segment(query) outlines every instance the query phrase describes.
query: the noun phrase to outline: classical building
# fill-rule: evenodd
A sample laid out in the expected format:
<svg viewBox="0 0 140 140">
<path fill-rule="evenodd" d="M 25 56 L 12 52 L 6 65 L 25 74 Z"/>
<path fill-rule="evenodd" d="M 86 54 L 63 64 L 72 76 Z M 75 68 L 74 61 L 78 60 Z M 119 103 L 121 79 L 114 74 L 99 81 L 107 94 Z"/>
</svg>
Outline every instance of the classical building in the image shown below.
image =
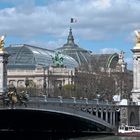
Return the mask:
<svg viewBox="0 0 140 140">
<path fill-rule="evenodd" d="M 30 83 L 30 86 L 40 88 L 49 87 L 50 89 L 56 86 L 63 85 L 72 83 L 71 82 L 71 78 L 74 74 L 75 68 L 78 67 L 78 63 L 72 58 L 68 56 L 60 54 L 63 59 L 63 66 L 57 67 L 55 66 L 54 61 L 56 53 L 53 51 L 42 48 L 37 47 L 24 44 L 20 45 L 11 45 L 5 49 L 10 54 L 9 58 L 8 69 L 8 85 L 13 84 L 17 87 L 25 87 L 25 81 L 28 79 Z"/>
<path fill-rule="evenodd" d="M 116 74 L 128 71 L 127 70 L 127 66 L 124 61 L 122 51 L 120 54 L 116 53 L 108 54 L 99 54 L 91 53 L 91 51 L 86 50 L 80 47 L 74 42 L 74 38 L 72 33 L 72 29 L 70 27 L 69 33 L 67 39 L 67 43 L 61 47 L 55 50 L 50 50 L 43 48 L 38 47 L 25 44 L 21 44 L 11 45 L 5 49 L 10 54 L 8 66 L 8 85 L 13 84 L 17 87 L 21 88 L 27 86 L 27 82 L 32 87 L 42 89 L 43 92 L 47 93 L 55 89 L 60 88 L 66 85 L 76 85 L 78 86 L 83 84 L 82 81 L 87 83 L 85 85 L 89 83 L 89 81 L 84 79 L 87 74 L 91 74 L 90 79 L 93 75 L 101 78 L 102 74 L 99 73 L 105 74 L 105 76 L 107 72 L 109 77 L 111 72 Z M 90 83 L 91 85 L 87 85 L 89 88 L 91 93 L 95 92 L 94 85 L 91 84 L 92 80 L 98 80 L 93 78 Z M 115 86 L 120 86 L 117 81 Z M 94 83 L 98 86 L 96 81 Z M 71 86 L 72 89 L 76 87 Z M 82 79 L 78 80 L 77 78 Z M 65 87 L 68 88 L 70 87 Z"/>
</svg>

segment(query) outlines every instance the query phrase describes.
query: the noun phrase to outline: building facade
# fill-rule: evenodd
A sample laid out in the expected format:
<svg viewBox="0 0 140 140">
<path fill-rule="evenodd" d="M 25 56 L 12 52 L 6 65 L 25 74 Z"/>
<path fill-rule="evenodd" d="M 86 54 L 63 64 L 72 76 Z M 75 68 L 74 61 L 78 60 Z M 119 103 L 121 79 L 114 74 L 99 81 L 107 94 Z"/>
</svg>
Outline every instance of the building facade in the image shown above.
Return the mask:
<svg viewBox="0 0 140 140">
<path fill-rule="evenodd" d="M 70 95 L 72 92 L 87 93 L 91 93 L 95 92 L 99 88 L 103 91 L 107 90 L 113 93 L 111 94 L 119 94 L 118 88 L 120 83 L 117 75 L 123 72 L 127 72 L 127 66 L 124 61 L 122 51 L 120 54 L 116 53 L 110 54 L 94 54 L 89 51 L 79 47 L 74 41 L 74 38 L 72 33 L 72 29 L 70 28 L 66 44 L 59 48 L 55 50 L 50 50 L 43 48 L 38 47 L 25 44 L 11 45 L 5 49 L 10 54 L 8 66 L 8 85 L 12 84 L 18 88 L 27 87 L 27 82 L 29 87 L 41 89 L 41 91 L 47 94 L 58 90 L 65 86 L 66 89 L 70 89 Z M 109 89 L 110 87 L 106 85 L 107 81 L 103 83 L 106 79 L 103 80 L 101 77 L 106 75 L 108 80 L 112 73 L 114 73 L 113 86 L 117 86 L 114 89 L 115 92 L 113 92 Z M 81 89 L 76 91 L 75 85 L 77 85 L 77 89 Z M 102 82 L 97 84 L 97 80 L 98 81 Z M 104 84 L 108 87 L 103 87 Z M 86 85 L 86 87 L 82 85 Z M 97 87 L 95 88 L 92 87 Z"/>
<path fill-rule="evenodd" d="M 6 48 L 6 49 L 10 56 L 9 55 L 8 72 L 8 85 L 12 84 L 18 88 L 25 87 L 25 82 L 28 78 L 31 87 L 34 87 L 42 89 L 45 88 L 50 88 L 50 89 L 56 86 L 63 85 L 71 83 L 70 77 L 74 74 L 75 68 L 78 67 L 78 63 L 72 58 L 68 56 L 61 54 L 61 59 L 63 59 L 63 67 L 62 65 L 58 66 L 55 65 L 60 63 L 54 63 L 58 61 L 59 61 L 58 56 L 58 54 L 56 58 L 56 52 L 42 48 L 37 47 L 24 44 L 22 45 L 11 45 L 11 46 Z"/>
</svg>

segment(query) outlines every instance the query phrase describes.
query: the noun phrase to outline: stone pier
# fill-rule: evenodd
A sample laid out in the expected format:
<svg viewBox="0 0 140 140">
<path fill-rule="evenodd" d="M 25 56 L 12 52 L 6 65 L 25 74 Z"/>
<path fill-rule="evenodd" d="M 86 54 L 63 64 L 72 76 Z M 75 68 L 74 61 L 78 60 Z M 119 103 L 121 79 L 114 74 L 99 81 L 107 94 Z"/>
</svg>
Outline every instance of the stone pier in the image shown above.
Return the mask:
<svg viewBox="0 0 140 140">
<path fill-rule="evenodd" d="M 1 36 L 0 39 L 0 95 L 2 95 L 7 92 L 7 66 L 9 54 L 5 51 L 4 46 L 4 36 Z"/>
</svg>

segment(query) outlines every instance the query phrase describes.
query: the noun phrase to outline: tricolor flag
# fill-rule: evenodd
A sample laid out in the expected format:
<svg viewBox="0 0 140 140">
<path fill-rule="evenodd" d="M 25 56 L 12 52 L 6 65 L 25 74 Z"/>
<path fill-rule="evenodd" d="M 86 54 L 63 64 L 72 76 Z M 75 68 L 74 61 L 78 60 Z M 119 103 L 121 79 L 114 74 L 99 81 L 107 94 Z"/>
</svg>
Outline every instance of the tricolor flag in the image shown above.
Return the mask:
<svg viewBox="0 0 140 140">
<path fill-rule="evenodd" d="M 72 18 L 70 19 L 70 23 L 74 23 L 78 21 L 76 20 L 78 19 Z"/>
</svg>

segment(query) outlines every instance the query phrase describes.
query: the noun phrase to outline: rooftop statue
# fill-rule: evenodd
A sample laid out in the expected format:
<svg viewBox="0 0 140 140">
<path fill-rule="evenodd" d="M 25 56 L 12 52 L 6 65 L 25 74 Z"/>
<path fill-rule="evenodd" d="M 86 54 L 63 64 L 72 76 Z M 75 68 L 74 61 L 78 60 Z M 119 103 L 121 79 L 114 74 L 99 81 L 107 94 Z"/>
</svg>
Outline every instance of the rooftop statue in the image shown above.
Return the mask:
<svg viewBox="0 0 140 140">
<path fill-rule="evenodd" d="M 136 37 L 136 44 L 140 43 L 140 32 L 139 31 L 135 31 Z"/>
<path fill-rule="evenodd" d="M 0 39 L 0 51 L 3 51 L 4 47 L 4 40 L 5 36 L 1 36 Z"/>
<path fill-rule="evenodd" d="M 64 59 L 61 53 L 60 52 L 56 52 L 54 57 L 52 57 L 53 61 L 53 64 L 57 67 L 62 67 L 63 65 L 63 59 Z"/>
</svg>

